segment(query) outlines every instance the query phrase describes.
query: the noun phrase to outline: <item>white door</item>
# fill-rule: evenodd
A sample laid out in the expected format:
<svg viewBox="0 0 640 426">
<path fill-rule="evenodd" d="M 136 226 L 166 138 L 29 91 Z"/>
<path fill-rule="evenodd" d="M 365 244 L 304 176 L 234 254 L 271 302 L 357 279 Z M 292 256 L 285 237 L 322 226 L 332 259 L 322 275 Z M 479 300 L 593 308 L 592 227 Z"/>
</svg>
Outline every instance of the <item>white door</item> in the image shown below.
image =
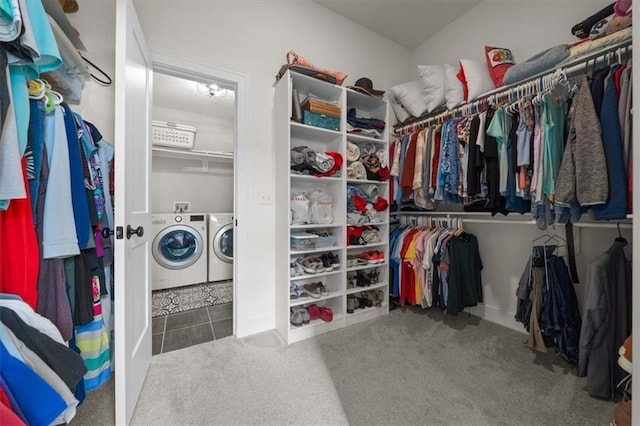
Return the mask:
<svg viewBox="0 0 640 426">
<path fill-rule="evenodd" d="M 149 197 L 150 165 L 150 127 L 152 75 L 152 62 L 131 0 L 117 0 L 116 13 L 115 146 L 115 215 L 116 235 L 114 251 L 115 279 L 114 299 L 115 313 L 115 381 L 116 425 L 127 425 L 130 421 L 149 366 L 152 354 L 151 333 L 150 245 L 151 221 L 151 205 Z M 132 230 L 138 230 L 136 234 L 127 231 L 128 227 Z"/>
</svg>

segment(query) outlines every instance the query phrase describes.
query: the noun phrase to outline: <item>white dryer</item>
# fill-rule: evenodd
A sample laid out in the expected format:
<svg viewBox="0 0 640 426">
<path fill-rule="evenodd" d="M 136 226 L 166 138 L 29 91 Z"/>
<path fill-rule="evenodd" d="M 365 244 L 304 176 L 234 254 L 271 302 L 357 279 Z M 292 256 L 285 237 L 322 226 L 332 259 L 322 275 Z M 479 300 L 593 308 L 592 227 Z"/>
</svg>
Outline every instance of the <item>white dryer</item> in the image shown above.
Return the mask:
<svg viewBox="0 0 640 426">
<path fill-rule="evenodd" d="M 229 280 L 233 278 L 233 215 L 230 213 L 209 213 L 209 260 L 208 281 L 212 282 L 214 281 Z"/>
<path fill-rule="evenodd" d="M 153 263 L 152 272 L 152 289 L 157 290 L 207 282 L 207 264 L 206 245 L 208 236 L 207 229 L 207 219 L 206 214 L 199 214 L 182 213 L 178 214 L 152 214 L 153 239 L 152 246 Z"/>
</svg>

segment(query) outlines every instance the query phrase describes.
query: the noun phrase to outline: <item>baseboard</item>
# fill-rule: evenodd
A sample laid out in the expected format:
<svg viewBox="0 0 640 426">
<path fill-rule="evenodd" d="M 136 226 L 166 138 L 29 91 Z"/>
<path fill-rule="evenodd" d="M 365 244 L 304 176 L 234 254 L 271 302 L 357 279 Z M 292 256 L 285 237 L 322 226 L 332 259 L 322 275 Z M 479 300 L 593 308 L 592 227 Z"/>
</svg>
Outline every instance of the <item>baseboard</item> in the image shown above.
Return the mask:
<svg viewBox="0 0 640 426">
<path fill-rule="evenodd" d="M 523 324 L 518 322 L 514 319 L 515 313 L 487 305 L 480 305 L 470 309 L 471 314 L 477 316 L 486 320 L 506 327 L 524 334 L 528 333 L 524 327 Z"/>
</svg>

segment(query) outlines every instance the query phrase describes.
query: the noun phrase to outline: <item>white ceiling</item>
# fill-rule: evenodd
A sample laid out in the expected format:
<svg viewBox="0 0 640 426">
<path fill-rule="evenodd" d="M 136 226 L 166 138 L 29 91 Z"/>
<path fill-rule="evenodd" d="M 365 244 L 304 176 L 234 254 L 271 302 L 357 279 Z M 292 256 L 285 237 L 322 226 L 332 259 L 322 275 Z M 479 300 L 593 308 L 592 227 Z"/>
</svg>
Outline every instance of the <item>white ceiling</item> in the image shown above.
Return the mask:
<svg viewBox="0 0 640 426">
<path fill-rule="evenodd" d="M 365 27 L 372 31 L 409 49 L 417 47 L 457 18 L 480 2 L 482 0 L 313 0 L 340 15 Z"/>
<path fill-rule="evenodd" d="M 234 92 L 228 89 L 225 97 L 212 96 L 198 92 L 197 82 L 190 80 L 155 72 L 153 79 L 153 102 L 154 106 L 160 106 L 184 111 L 188 111 L 220 118 L 233 119 L 235 112 L 235 103 Z M 213 83 L 208 81 L 202 83 Z"/>
</svg>

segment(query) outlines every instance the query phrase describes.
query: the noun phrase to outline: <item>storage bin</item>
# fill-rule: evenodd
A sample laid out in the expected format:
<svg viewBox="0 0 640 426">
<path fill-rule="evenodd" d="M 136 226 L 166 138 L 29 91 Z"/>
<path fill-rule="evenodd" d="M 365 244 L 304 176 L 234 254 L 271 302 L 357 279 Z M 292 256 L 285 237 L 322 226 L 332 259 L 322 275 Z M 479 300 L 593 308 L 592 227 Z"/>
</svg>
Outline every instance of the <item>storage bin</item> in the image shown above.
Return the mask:
<svg viewBox="0 0 640 426">
<path fill-rule="evenodd" d="M 320 237 L 320 235 L 316 241 L 315 239 L 315 247 L 318 248 L 324 248 L 331 247 L 337 245 L 337 238 L 334 234 L 330 236 L 324 236 Z"/>
<path fill-rule="evenodd" d="M 309 125 L 322 128 L 338 131 L 340 130 L 340 119 L 307 111 L 303 111 L 303 123 Z"/>
<path fill-rule="evenodd" d="M 307 233 L 299 233 L 297 234 L 291 234 L 290 240 L 291 250 L 303 250 L 314 249 L 316 241 L 319 236 Z"/>
</svg>

